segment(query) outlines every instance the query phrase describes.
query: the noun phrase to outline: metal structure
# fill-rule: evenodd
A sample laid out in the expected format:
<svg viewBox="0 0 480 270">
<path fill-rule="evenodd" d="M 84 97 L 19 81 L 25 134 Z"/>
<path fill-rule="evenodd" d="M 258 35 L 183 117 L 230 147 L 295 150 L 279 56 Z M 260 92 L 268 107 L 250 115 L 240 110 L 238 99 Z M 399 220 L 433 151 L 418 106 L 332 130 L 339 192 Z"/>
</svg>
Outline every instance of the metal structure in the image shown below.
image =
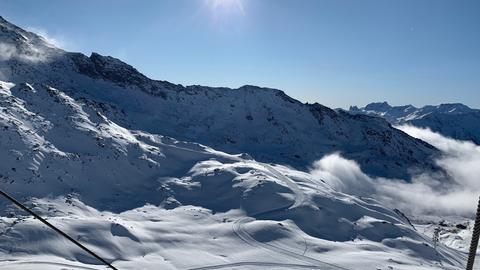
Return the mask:
<svg viewBox="0 0 480 270">
<path fill-rule="evenodd" d="M 6 193 L 4 191 L 0 190 L 0 195 L 4 196 L 6 198 L 16 205 L 16 206 L 32 215 L 47 226 L 55 231 L 73 243 L 86 252 L 90 255 L 94 257 L 104 264 L 110 268 L 114 270 L 119 270 L 113 266 L 108 262 L 86 247 L 59 229 L 54 226 L 31 210 L 18 201 L 17 200 Z"/>
<path fill-rule="evenodd" d="M 480 197 L 479 199 L 476 216 L 474 227 L 472 237 L 470 248 L 466 270 L 473 270 L 473 267 L 474 263 L 480 235 Z"/>
</svg>

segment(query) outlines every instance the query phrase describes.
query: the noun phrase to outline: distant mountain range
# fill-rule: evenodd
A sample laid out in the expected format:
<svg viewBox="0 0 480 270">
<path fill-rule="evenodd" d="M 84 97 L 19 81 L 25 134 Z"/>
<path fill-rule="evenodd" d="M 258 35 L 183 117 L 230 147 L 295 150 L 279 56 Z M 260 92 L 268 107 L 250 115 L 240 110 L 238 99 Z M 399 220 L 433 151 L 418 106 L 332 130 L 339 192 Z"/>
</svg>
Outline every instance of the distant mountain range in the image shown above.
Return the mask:
<svg viewBox="0 0 480 270">
<path fill-rule="evenodd" d="M 377 103 L 371 103 L 361 108 L 355 106 L 351 106 L 348 111 L 353 114 L 361 114 L 375 116 L 379 116 L 385 119 L 394 125 L 410 124 L 418 127 L 429 128 L 434 131 L 455 139 L 471 141 L 480 145 L 480 110 L 471 108 L 463 104 L 457 103 L 442 104 L 435 106 L 429 105 L 419 108 L 410 105 L 400 106 L 392 106 L 385 102 L 379 102 Z"/>
</svg>

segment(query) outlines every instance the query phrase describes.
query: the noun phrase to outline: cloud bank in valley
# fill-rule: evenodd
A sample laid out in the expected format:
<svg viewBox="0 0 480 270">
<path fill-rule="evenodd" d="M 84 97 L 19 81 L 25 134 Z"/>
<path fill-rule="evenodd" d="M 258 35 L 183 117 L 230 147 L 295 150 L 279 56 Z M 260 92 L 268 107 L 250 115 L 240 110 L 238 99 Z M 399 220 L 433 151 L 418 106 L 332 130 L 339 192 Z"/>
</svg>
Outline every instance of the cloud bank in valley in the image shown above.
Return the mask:
<svg viewBox="0 0 480 270">
<path fill-rule="evenodd" d="M 470 142 L 460 141 L 445 137 L 430 130 L 409 126 L 396 127 L 414 137 L 424 140 L 442 151 L 442 156 L 437 159 L 436 163 L 445 170 L 447 174 L 426 172 L 413 176 L 411 183 L 397 179 L 374 178 L 363 173 L 359 165 L 355 162 L 344 158 L 338 153 L 331 154 L 314 163 L 310 173 L 316 177 L 323 179 L 339 191 L 351 194 L 373 197 L 393 207 L 416 214 L 431 214 L 471 216 L 475 213 L 478 197 L 480 193 L 480 146 Z"/>
</svg>

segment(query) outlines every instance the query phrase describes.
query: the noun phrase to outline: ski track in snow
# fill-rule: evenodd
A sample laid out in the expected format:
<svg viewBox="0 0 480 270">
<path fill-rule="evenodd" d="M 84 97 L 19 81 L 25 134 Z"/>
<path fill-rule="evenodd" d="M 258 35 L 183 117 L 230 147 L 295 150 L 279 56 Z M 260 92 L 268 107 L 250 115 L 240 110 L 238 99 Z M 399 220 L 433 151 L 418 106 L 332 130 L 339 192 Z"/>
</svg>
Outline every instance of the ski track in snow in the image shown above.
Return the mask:
<svg viewBox="0 0 480 270">
<path fill-rule="evenodd" d="M 320 269 L 319 265 L 321 265 L 322 269 L 331 270 L 329 269 L 336 270 L 341 269 L 346 270 L 350 270 L 350 269 L 342 267 L 323 261 L 290 251 L 280 247 L 267 243 L 259 242 L 246 231 L 243 225 L 252 220 L 252 217 L 244 217 L 235 221 L 232 226 L 233 231 L 238 237 L 251 246 L 263 248 L 273 252 L 282 254 L 290 257 L 302 262 L 313 264 L 310 266 L 316 269 Z M 306 201 L 305 195 L 296 182 L 277 171 L 276 169 L 269 165 L 265 164 L 264 167 L 280 180 L 286 184 L 295 194 L 295 200 L 293 204 L 254 214 L 254 216 L 269 214 L 289 210 L 300 206 Z"/>
<path fill-rule="evenodd" d="M 282 248 L 271 244 L 260 242 L 254 239 L 242 226 L 252 219 L 248 217 L 244 217 L 246 218 L 241 218 L 234 222 L 232 227 L 235 234 L 245 242 L 250 245 L 257 247 L 263 248 L 273 252 L 282 254 L 290 257 L 302 262 L 311 264 L 311 267 L 328 270 L 336 270 L 340 269 L 345 270 L 352 270 L 347 268 L 342 267 L 323 261 L 316 259 L 300 254 Z"/>
<path fill-rule="evenodd" d="M 288 208 L 291 209 L 301 206 L 305 201 L 305 195 L 296 182 L 287 177 L 279 172 L 274 168 L 271 166 L 265 163 L 264 167 L 269 171 L 276 177 L 283 182 L 294 192 L 295 196 L 295 203 Z"/>
<path fill-rule="evenodd" d="M 234 263 L 218 265 L 215 265 L 203 267 L 193 268 L 187 269 L 190 270 L 200 270 L 221 269 L 225 268 L 242 267 L 248 266 L 261 267 L 274 267 L 278 268 L 299 269 L 325 269 L 318 266 L 309 265 L 293 264 L 272 263 L 270 262 L 237 262 L 239 263 Z"/>
</svg>

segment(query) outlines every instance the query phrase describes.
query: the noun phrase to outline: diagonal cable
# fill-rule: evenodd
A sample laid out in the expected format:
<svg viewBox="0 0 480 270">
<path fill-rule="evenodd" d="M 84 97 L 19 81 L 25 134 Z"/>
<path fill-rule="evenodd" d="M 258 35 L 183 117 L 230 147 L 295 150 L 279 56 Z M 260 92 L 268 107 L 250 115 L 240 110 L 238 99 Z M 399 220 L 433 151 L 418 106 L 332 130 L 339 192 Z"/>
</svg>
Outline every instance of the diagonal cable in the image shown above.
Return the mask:
<svg viewBox="0 0 480 270">
<path fill-rule="evenodd" d="M 113 266 L 108 262 L 104 259 L 77 241 L 44 219 L 28 208 L 11 196 L 6 193 L 0 189 L 0 195 L 2 195 L 16 205 L 16 206 L 32 215 L 37 219 L 39 220 L 47 226 L 63 236 L 89 254 L 97 259 L 104 264 L 110 268 L 114 270 L 119 270 Z"/>
</svg>

